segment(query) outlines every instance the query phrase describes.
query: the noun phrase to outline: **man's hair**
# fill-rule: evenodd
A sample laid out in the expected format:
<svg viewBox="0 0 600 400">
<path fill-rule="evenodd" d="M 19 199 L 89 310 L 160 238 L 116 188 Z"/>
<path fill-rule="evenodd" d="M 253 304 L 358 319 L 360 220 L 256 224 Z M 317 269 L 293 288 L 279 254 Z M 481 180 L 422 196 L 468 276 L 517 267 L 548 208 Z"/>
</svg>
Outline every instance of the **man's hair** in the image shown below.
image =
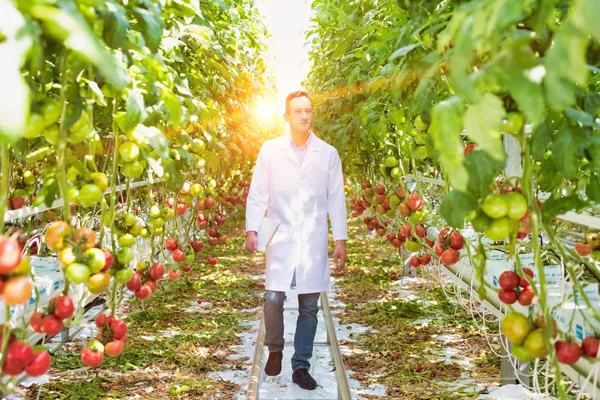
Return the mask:
<svg viewBox="0 0 600 400">
<path fill-rule="evenodd" d="M 293 99 L 297 98 L 304 97 L 308 98 L 311 102 L 312 105 L 312 100 L 306 91 L 296 91 L 291 93 L 286 97 L 286 114 L 290 114 L 290 104 Z"/>
</svg>

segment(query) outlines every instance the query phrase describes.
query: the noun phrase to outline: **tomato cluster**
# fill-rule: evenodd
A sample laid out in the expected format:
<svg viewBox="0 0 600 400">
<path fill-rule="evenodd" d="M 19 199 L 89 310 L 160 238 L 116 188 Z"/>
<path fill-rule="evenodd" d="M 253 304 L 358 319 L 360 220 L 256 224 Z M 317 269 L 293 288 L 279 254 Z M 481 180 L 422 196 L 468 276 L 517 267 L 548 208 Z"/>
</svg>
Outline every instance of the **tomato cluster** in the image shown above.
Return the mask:
<svg viewBox="0 0 600 400">
<path fill-rule="evenodd" d="M 139 299 L 143 299 L 147 298 L 157 290 L 157 281 L 163 277 L 166 269 L 162 263 L 156 262 L 148 269 L 146 262 L 139 262 L 136 268 L 136 272 L 134 272 L 132 278 L 128 281 L 126 285 L 129 290 L 133 292 L 135 297 Z"/>
<path fill-rule="evenodd" d="M 90 172 L 86 169 L 82 169 L 77 166 L 71 166 L 67 171 L 67 181 L 70 185 L 68 190 L 69 198 L 72 204 L 85 207 L 92 207 L 100 204 L 102 200 L 104 193 L 108 186 L 108 179 L 105 173 L 101 172 Z"/>
<path fill-rule="evenodd" d="M 32 314 L 29 323 L 33 330 L 38 333 L 42 333 L 49 336 L 53 336 L 59 333 L 64 328 L 64 320 L 69 318 L 75 313 L 75 306 L 71 298 L 67 296 L 61 295 L 51 299 L 47 307 L 45 312 L 38 311 Z"/>
<path fill-rule="evenodd" d="M 28 257 L 22 255 L 21 245 L 12 237 L 0 235 L 0 294 L 3 300 L 6 305 L 16 305 L 25 303 L 30 299 L 32 292 L 32 287 L 29 275 L 30 271 L 30 263 Z"/>
<path fill-rule="evenodd" d="M 531 305 L 535 296 L 535 291 L 531 288 L 530 283 L 526 278 L 513 271 L 504 271 L 499 277 L 499 285 L 501 289 L 498 294 L 499 300 L 506 304 L 513 304 L 518 301 L 520 305 L 525 306 Z M 533 271 L 529 268 L 525 267 L 521 270 L 533 280 L 534 275 Z"/>
<path fill-rule="evenodd" d="M 88 289 L 91 293 L 98 294 L 103 292 L 107 289 L 110 282 L 111 275 L 107 272 L 114 262 L 113 256 L 107 251 L 96 247 L 96 236 L 94 231 L 87 227 L 81 227 L 74 230 L 64 221 L 56 221 L 49 225 L 45 234 L 45 243 L 50 250 L 59 252 L 58 257 L 63 267 L 66 277 L 72 282 L 76 284 L 86 283 Z M 122 264 L 131 260 L 125 258 L 130 255 L 119 252 L 116 259 Z M 132 257 L 134 252 L 130 251 Z"/>
<path fill-rule="evenodd" d="M 486 196 L 481 205 L 481 209 L 484 213 L 474 214 L 474 219 L 471 221 L 475 229 L 484 233 L 490 239 L 496 241 L 504 241 L 513 231 L 518 230 L 518 238 L 524 238 L 529 232 L 529 213 L 527 201 L 523 195 L 517 190 L 509 189 L 512 191 L 505 190 L 504 193 L 492 193 Z"/>
<path fill-rule="evenodd" d="M 544 357 L 549 353 L 546 344 L 544 318 L 538 317 L 533 325 L 528 317 L 518 312 L 513 311 L 506 314 L 501 323 L 501 328 L 503 333 L 512 344 L 512 349 L 513 355 L 523 361 L 531 361 L 536 358 Z"/>
<path fill-rule="evenodd" d="M 19 168 L 13 172 L 11 179 L 11 186 L 8 200 L 8 204 L 11 209 L 19 209 L 30 203 L 30 198 L 35 198 L 36 186 L 39 174 L 39 168 L 27 169 L 24 170 Z"/>
<path fill-rule="evenodd" d="M 24 372 L 31 377 L 35 377 L 43 375 L 50 369 L 51 363 L 51 358 L 48 352 L 44 347 L 38 346 L 32 347 L 22 341 L 18 341 L 12 333 L 10 333 L 6 354 L 2 368 L 2 372 L 7 375 L 15 376 Z"/>
<path fill-rule="evenodd" d="M 438 244 L 435 245 L 434 250 L 435 254 L 439 257 L 441 263 L 448 266 L 456 264 L 460 260 L 460 255 L 459 251 L 464 247 L 464 238 L 459 232 L 450 228 L 445 228 L 438 234 Z"/>
</svg>

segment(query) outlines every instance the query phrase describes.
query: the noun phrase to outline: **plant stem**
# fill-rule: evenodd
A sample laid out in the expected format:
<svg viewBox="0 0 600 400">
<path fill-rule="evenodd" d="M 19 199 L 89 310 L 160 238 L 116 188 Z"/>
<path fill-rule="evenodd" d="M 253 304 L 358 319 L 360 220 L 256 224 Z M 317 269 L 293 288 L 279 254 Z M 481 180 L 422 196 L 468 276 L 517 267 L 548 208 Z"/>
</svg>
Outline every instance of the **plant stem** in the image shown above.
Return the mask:
<svg viewBox="0 0 600 400">
<path fill-rule="evenodd" d="M 1 149 L 2 167 L 2 174 L 0 192 L 0 215 L 2 215 L 2 219 L 0 221 L 0 232 L 4 233 L 4 217 L 5 211 L 7 207 L 9 187 L 9 179 L 11 166 L 10 163 L 10 157 L 8 144 L 5 142 L 0 143 Z"/>
</svg>

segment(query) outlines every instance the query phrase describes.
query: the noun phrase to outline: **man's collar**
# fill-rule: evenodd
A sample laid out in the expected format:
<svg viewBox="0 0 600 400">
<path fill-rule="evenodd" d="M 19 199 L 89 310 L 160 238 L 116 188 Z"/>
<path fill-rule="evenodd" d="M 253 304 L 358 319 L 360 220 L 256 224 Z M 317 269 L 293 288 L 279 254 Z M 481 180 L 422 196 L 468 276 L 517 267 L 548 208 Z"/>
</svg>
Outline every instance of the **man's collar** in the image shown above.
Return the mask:
<svg viewBox="0 0 600 400">
<path fill-rule="evenodd" d="M 310 148 L 310 145 L 312 141 L 312 139 L 314 135 L 311 129 L 308 139 L 302 147 L 297 147 L 292 136 L 291 131 L 287 130 L 286 135 L 288 139 L 289 143 L 292 148 L 295 147 L 299 149 L 306 148 Z"/>
</svg>

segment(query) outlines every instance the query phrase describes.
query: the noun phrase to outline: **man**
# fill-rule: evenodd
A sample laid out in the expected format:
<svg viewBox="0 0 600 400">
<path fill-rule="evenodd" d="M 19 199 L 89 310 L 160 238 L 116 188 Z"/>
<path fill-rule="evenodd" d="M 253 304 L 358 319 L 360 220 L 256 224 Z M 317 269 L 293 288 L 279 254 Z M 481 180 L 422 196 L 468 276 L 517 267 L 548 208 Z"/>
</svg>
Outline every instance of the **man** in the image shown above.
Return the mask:
<svg viewBox="0 0 600 400">
<path fill-rule="evenodd" d="M 266 332 L 265 343 L 270 351 L 264 372 L 271 377 L 281 373 L 282 352 L 284 348 L 283 303 L 286 298 L 285 293 L 289 288 L 296 288 L 298 292 L 299 311 L 294 341 L 295 353 L 292 359 L 292 380 L 304 389 L 316 389 L 317 383 L 309 373 L 317 322 L 319 292 L 330 290 L 330 275 L 328 255 L 328 232 L 327 215 L 329 217 L 335 242 L 334 263 L 339 272 L 344 268 L 346 257 L 345 243 L 347 236 L 346 205 L 341 161 L 337 150 L 314 135 L 311 130 L 313 118 L 312 102 L 306 92 L 298 91 L 287 96 L 285 117 L 290 129 L 285 135 L 265 142 L 260 150 L 252 178 L 246 211 L 247 251 L 257 252 L 257 232 L 267 211 L 268 218 L 280 221 L 280 226 L 266 251 L 266 286 L 264 314 Z"/>
</svg>

